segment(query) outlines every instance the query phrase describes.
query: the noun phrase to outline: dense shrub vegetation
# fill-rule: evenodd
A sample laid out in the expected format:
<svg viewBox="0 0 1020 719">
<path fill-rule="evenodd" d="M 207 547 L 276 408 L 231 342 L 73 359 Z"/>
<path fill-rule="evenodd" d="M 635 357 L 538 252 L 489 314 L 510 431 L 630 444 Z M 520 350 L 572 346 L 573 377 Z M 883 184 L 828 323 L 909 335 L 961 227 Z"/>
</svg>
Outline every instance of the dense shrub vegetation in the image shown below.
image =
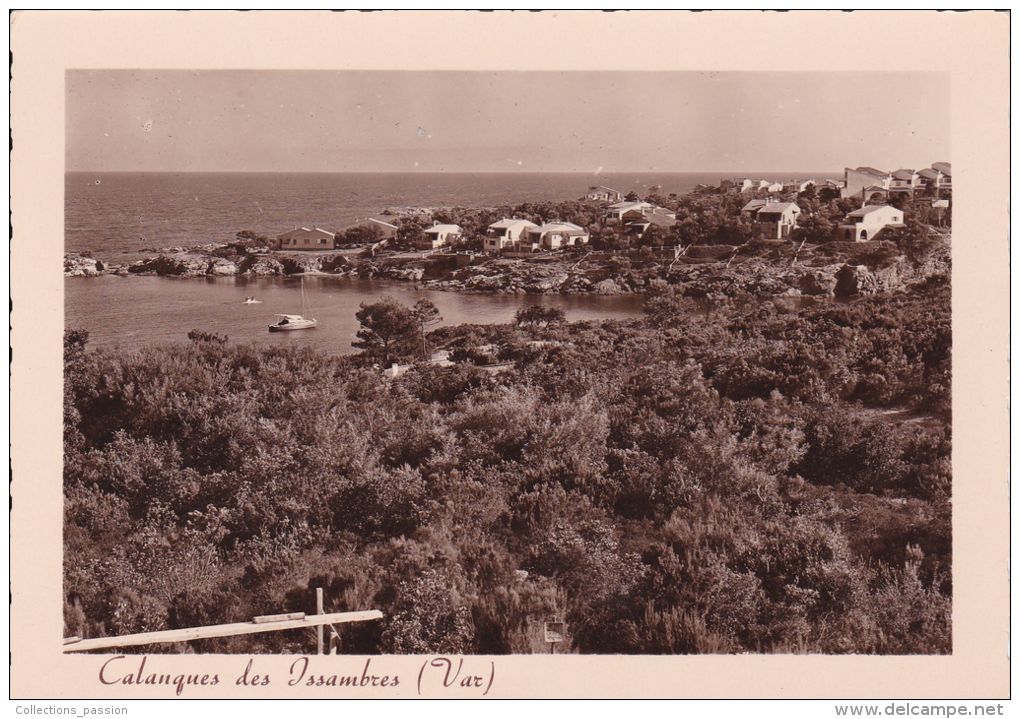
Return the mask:
<svg viewBox="0 0 1020 719">
<path fill-rule="evenodd" d="M 455 349 L 453 368 L 421 364 L 392 381 L 370 367 L 377 358 L 235 344 L 196 332 L 189 344 L 114 353 L 89 349 L 84 333 L 68 332 L 65 339 L 65 632 L 94 636 L 234 621 L 282 611 L 314 611 L 314 587 L 324 587 L 328 611 L 380 608 L 386 619 L 344 628 L 342 652 L 542 652 L 541 622 L 553 615 L 566 619 L 570 651 L 591 653 L 806 652 L 939 653 L 950 652 L 950 315 L 948 286 L 934 280 L 912 292 L 789 311 L 774 305 L 697 307 L 659 287 L 649 294 L 646 320 L 567 324 L 556 318 L 523 316 L 516 326 L 447 326 L 428 333 L 428 346 Z M 195 642 L 196 651 L 309 651 L 310 637 L 287 632 Z M 513 365 L 501 373 L 485 367 L 494 358 Z"/>
</svg>

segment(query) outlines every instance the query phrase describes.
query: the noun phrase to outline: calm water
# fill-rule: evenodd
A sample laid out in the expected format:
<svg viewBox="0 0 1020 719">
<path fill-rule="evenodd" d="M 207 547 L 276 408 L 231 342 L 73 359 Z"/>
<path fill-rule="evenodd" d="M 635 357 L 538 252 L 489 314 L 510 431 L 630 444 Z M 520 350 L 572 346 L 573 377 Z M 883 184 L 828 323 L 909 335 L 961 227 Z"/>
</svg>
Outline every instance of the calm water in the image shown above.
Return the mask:
<svg viewBox="0 0 1020 719">
<path fill-rule="evenodd" d="M 551 295 L 542 296 L 486 295 L 418 290 L 408 283 L 320 277 L 305 277 L 305 288 L 310 308 L 307 314 L 319 320 L 316 329 L 287 333 L 269 333 L 267 328 L 276 313 L 300 313 L 300 278 L 175 278 L 102 276 L 94 278 L 65 278 L 65 327 L 89 330 L 91 346 L 131 348 L 146 344 L 186 341 L 186 335 L 193 328 L 227 335 L 232 343 L 256 342 L 283 345 L 310 346 L 337 353 L 348 353 L 359 325 L 354 315 L 361 303 L 389 295 L 408 305 L 425 296 L 437 306 L 446 324 L 509 322 L 522 304 L 545 304 L 563 308 L 569 320 L 634 317 L 641 314 L 641 296 Z M 264 303 L 253 305 L 241 304 L 247 295 L 254 295 Z"/>
<path fill-rule="evenodd" d="M 606 185 L 625 192 L 633 189 L 640 194 L 658 184 L 664 193 L 684 193 L 700 183 L 717 184 L 725 175 L 714 173 L 628 174 L 426 174 L 89 173 L 74 172 L 65 175 L 65 246 L 68 251 L 92 250 L 99 256 L 114 259 L 117 253 L 134 252 L 143 248 L 201 244 L 232 239 L 237 231 L 248 229 L 272 237 L 300 225 L 315 225 L 334 230 L 391 206 L 495 206 L 547 200 L 567 200 L 582 197 L 589 185 Z M 778 179 L 832 177 L 832 173 L 809 172 L 780 174 L 763 172 L 752 175 Z"/>
</svg>

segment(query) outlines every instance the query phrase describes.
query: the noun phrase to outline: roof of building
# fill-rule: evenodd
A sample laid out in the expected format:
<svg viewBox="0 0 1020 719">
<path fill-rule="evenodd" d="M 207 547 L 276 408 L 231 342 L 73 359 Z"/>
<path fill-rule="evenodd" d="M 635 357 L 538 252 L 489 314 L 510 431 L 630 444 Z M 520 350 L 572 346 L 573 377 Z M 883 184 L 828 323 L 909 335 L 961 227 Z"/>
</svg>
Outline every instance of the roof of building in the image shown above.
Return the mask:
<svg viewBox="0 0 1020 719">
<path fill-rule="evenodd" d="M 331 232 L 318 227 L 308 227 L 302 226 L 279 235 L 278 238 L 282 238 L 297 234 L 319 233 L 331 237 L 335 237 L 334 233 Z"/>
<path fill-rule="evenodd" d="M 532 227 L 537 227 L 537 225 L 531 221 L 517 218 L 503 218 L 502 220 L 492 223 L 488 227 L 492 229 L 498 229 L 513 228 L 521 226 Z"/>
<path fill-rule="evenodd" d="M 599 190 L 606 190 L 613 193 L 620 194 L 618 190 L 604 186 L 590 186 L 588 191 Z"/>
<path fill-rule="evenodd" d="M 759 213 L 782 213 L 792 207 L 800 211 L 799 206 L 792 202 L 767 202 L 759 209 Z"/>
<path fill-rule="evenodd" d="M 882 178 L 888 177 L 889 173 L 872 167 L 866 166 L 861 166 L 856 168 L 856 171 L 860 173 L 869 174 Z"/>
<path fill-rule="evenodd" d="M 767 204 L 766 200 L 760 199 L 752 199 L 742 208 L 742 212 L 752 211 L 756 211 Z"/>
<path fill-rule="evenodd" d="M 620 201 L 622 202 L 615 203 L 609 206 L 610 209 L 617 210 L 627 210 L 641 208 L 648 208 L 652 207 L 651 203 L 643 201 Z"/>
<path fill-rule="evenodd" d="M 455 224 L 437 224 L 424 230 L 425 233 L 435 233 L 439 234 L 444 233 L 461 233 L 461 228 Z"/>
<path fill-rule="evenodd" d="M 646 227 L 649 225 L 655 225 L 661 227 L 668 228 L 673 227 L 676 223 L 675 216 L 664 214 L 660 214 L 650 213 L 627 221 L 626 225 L 630 227 Z"/>
<path fill-rule="evenodd" d="M 932 168 L 941 172 L 946 175 L 951 177 L 951 163 L 947 162 L 936 162 L 931 165 Z"/>
<path fill-rule="evenodd" d="M 910 169 L 899 169 L 890 173 L 894 179 L 907 180 L 913 179 L 914 171 Z"/>
<path fill-rule="evenodd" d="M 848 213 L 847 217 L 862 217 L 877 211 L 889 209 L 896 211 L 896 208 L 886 205 L 867 205 L 852 212 Z"/>
<path fill-rule="evenodd" d="M 556 221 L 552 221 L 544 224 L 536 229 L 542 233 L 553 231 L 566 232 L 573 234 L 588 234 L 585 229 L 573 223 Z"/>
<path fill-rule="evenodd" d="M 349 225 L 344 228 L 345 230 L 366 225 L 370 223 L 384 227 L 388 229 L 394 230 L 398 229 L 396 225 L 381 219 L 369 217 L 364 219 L 360 219 Z"/>
<path fill-rule="evenodd" d="M 918 171 L 919 176 L 923 177 L 927 179 L 936 179 L 940 173 L 938 171 L 932 168 L 925 168 Z"/>
</svg>

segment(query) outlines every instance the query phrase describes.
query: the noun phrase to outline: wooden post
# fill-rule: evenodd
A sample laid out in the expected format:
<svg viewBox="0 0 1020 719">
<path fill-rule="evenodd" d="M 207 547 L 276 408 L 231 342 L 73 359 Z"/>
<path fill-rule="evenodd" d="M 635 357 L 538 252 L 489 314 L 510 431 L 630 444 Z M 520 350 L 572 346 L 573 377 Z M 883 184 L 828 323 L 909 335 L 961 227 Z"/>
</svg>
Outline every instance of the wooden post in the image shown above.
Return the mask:
<svg viewBox="0 0 1020 719">
<path fill-rule="evenodd" d="M 323 639 L 324 632 L 323 625 L 319 624 L 316 629 L 317 639 L 317 654 L 322 655 L 324 652 Z M 317 614 L 320 615 L 324 614 L 323 590 L 321 587 L 316 589 L 316 604 Z"/>
<path fill-rule="evenodd" d="M 329 655 L 336 655 L 338 651 L 339 645 L 339 634 L 335 627 L 331 627 L 329 642 Z"/>
</svg>

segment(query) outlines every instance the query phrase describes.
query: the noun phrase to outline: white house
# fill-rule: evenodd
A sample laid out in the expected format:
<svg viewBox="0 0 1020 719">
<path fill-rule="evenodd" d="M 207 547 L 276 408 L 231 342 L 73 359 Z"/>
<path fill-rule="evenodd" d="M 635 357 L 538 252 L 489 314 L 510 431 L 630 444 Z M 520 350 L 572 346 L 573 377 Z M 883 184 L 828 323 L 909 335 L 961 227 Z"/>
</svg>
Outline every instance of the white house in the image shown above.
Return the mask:
<svg viewBox="0 0 1020 719">
<path fill-rule="evenodd" d="M 277 249 L 286 250 L 328 250 L 334 248 L 335 234 L 317 227 L 300 227 L 278 236 L 276 242 Z"/>
<path fill-rule="evenodd" d="M 849 213 L 844 220 L 838 227 L 838 239 L 849 241 L 863 242 L 876 239 L 884 229 L 891 227 L 902 227 L 904 220 L 903 212 L 891 206 L 885 205 L 867 205 L 856 211 Z"/>
<path fill-rule="evenodd" d="M 642 201 L 625 201 L 614 203 L 608 207 L 606 213 L 606 219 L 622 220 L 623 216 L 629 212 L 636 210 L 643 213 L 651 210 L 655 207 L 650 203 Z"/>
<path fill-rule="evenodd" d="M 753 223 L 762 230 L 763 239 L 782 239 L 788 237 L 797 226 L 797 222 L 802 210 L 793 202 L 766 202 L 752 213 Z"/>
<path fill-rule="evenodd" d="M 676 217 L 674 212 L 659 207 L 655 207 L 645 212 L 633 211 L 625 214 L 622 220 L 627 234 L 640 238 L 644 236 L 649 227 L 653 225 L 666 232 L 676 225 Z"/>
<path fill-rule="evenodd" d="M 783 183 L 777 182 L 772 182 L 764 188 L 770 193 L 779 193 L 783 191 L 784 187 Z"/>
<path fill-rule="evenodd" d="M 890 173 L 892 178 L 889 188 L 890 192 L 908 193 L 912 195 L 915 189 L 921 186 L 920 178 L 918 173 L 911 169 L 899 169 Z"/>
<path fill-rule="evenodd" d="M 741 210 L 741 214 L 753 221 L 754 215 L 756 215 L 757 211 L 766 205 L 767 201 L 763 199 L 751 199 Z"/>
<path fill-rule="evenodd" d="M 808 187 L 813 186 L 816 184 L 814 180 L 792 180 L 784 183 L 782 188 L 784 192 L 793 192 L 800 193 L 806 191 Z"/>
<path fill-rule="evenodd" d="M 416 248 L 422 250 L 433 249 L 447 245 L 461 236 L 462 232 L 461 228 L 457 225 L 453 224 L 443 224 L 436 222 L 433 226 L 424 230 L 422 238 L 418 239 L 415 243 Z"/>
<path fill-rule="evenodd" d="M 950 163 L 936 162 L 930 168 L 926 168 L 918 171 L 920 185 L 932 194 L 939 195 L 943 190 L 952 190 L 951 167 Z"/>
<path fill-rule="evenodd" d="M 623 199 L 623 193 L 614 189 L 602 186 L 591 186 L 585 196 L 586 200 L 601 201 L 618 202 Z"/>
<path fill-rule="evenodd" d="M 872 167 L 864 166 L 855 168 L 844 168 L 844 181 L 841 193 L 842 198 L 859 197 L 865 201 L 875 198 L 887 196 L 893 180 L 892 174 Z"/>
<path fill-rule="evenodd" d="M 583 228 L 573 223 L 553 221 L 538 227 L 525 229 L 523 245 L 536 246 L 549 250 L 558 249 L 562 247 L 589 243 L 589 233 Z"/>
<path fill-rule="evenodd" d="M 527 220 L 513 218 L 509 219 L 505 218 L 488 226 L 486 235 L 483 241 L 483 246 L 486 251 L 497 252 L 507 248 L 512 248 L 520 243 L 526 231 L 539 226 Z"/>
</svg>

